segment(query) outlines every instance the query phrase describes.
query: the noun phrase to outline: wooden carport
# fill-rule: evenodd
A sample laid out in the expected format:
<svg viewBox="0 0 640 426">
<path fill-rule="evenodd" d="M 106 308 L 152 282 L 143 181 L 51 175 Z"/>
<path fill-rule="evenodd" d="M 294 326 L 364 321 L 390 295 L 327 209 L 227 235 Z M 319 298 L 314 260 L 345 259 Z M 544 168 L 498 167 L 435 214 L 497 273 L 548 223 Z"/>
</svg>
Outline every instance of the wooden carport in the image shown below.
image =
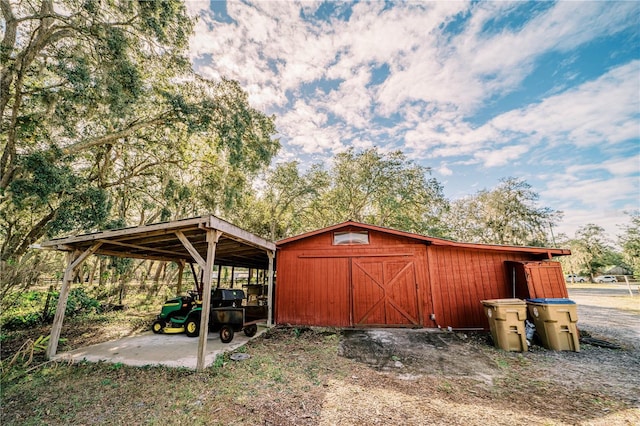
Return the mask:
<svg viewBox="0 0 640 426">
<path fill-rule="evenodd" d="M 39 248 L 65 251 L 67 255 L 66 267 L 46 355 L 49 359 L 56 354 L 70 288 L 76 270 L 90 255 L 97 254 L 119 257 L 176 262 L 180 268 L 179 281 L 186 263 L 197 263 L 204 272 L 203 281 L 202 310 L 196 369 L 202 371 L 204 366 L 209 320 L 213 271 L 213 265 L 235 266 L 268 270 L 268 326 L 271 326 L 272 310 L 272 297 L 275 244 L 235 226 L 212 215 L 207 216 L 100 232 L 64 238 L 55 239 L 41 243 Z"/>
</svg>

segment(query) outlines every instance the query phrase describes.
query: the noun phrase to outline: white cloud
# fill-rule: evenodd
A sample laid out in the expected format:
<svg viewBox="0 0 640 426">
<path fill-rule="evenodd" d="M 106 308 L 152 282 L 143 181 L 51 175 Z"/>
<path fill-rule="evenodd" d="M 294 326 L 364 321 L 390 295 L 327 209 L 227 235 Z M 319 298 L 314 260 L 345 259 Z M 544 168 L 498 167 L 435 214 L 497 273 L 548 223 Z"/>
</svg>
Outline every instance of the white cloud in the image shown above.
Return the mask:
<svg viewBox="0 0 640 426">
<path fill-rule="evenodd" d="M 346 149 L 340 137 L 344 130 L 339 126 L 327 126 L 327 115 L 319 112 L 310 105 L 300 100 L 295 105 L 290 111 L 277 118 L 276 123 L 278 128 L 281 133 L 287 135 L 290 145 L 300 147 L 304 153 L 310 154 L 312 153 L 337 152 Z"/>
<path fill-rule="evenodd" d="M 640 80 L 640 61 L 634 61 L 615 69 L 595 80 L 545 99 L 539 103 L 499 115 L 485 124 L 474 129 L 454 112 L 437 112 L 418 123 L 406 133 L 405 139 L 407 147 L 420 151 L 424 156 L 441 157 L 472 156 L 482 161 L 486 167 L 499 166 L 516 159 L 529 150 L 525 146 L 547 143 L 553 145 L 571 143 L 578 147 L 595 145 L 620 143 L 640 137 L 638 121 L 640 117 Z"/>
<path fill-rule="evenodd" d="M 640 73 L 640 60 L 632 62 L 614 69 L 596 80 L 568 90 L 564 93 L 547 98 L 539 104 L 506 113 L 492 120 L 491 125 L 503 131 L 517 132 L 538 139 L 546 138 L 552 142 L 572 143 L 578 146 L 585 146 L 600 143 L 617 143 L 639 136 L 638 120 L 640 113 L 640 82 L 637 77 Z"/>
<path fill-rule="evenodd" d="M 577 213 L 571 217 L 605 219 L 609 213 L 591 210 L 593 216 L 572 209 L 571 200 L 590 206 L 612 198 L 622 202 L 638 192 L 638 158 L 618 158 L 631 141 L 640 140 L 640 60 L 619 65 L 600 77 L 572 88 L 573 79 L 584 78 L 583 74 L 567 71 L 574 76 L 560 80 L 544 99 L 535 99 L 535 103 L 515 105 L 512 110 L 482 122 L 475 113 L 520 88 L 545 55 L 567 53 L 637 24 L 640 9 L 636 2 L 560 2 L 534 7 L 541 10 L 510 27 L 492 26 L 496 22 L 525 6 L 518 2 L 379 2 L 333 3 L 334 8 L 351 8 L 349 20 L 304 20 L 318 9 L 320 2 L 226 2 L 230 22 L 217 22 L 208 10 L 209 2 L 188 1 L 189 12 L 200 16 L 190 48 L 199 73 L 216 80 L 222 76 L 238 80 L 248 93 L 252 105 L 268 113 L 278 113 L 276 122 L 283 144 L 279 159 L 309 158 L 323 159 L 350 146 L 363 149 L 377 145 L 383 152 L 401 147 L 409 157 L 419 162 L 443 160 L 435 170 L 442 176 L 453 176 L 452 181 L 480 166 L 507 171 L 510 164 L 525 164 L 536 155 L 544 154 L 537 170 L 525 172 L 548 184 L 544 194 L 547 204 Z M 578 161 L 578 154 L 587 148 L 603 155 L 600 163 Z M 559 159 L 553 151 L 568 144 L 576 148 L 576 159 Z M 387 79 L 372 85 L 372 70 L 385 64 L 389 71 Z M 463 21 L 455 34 L 445 32 L 448 24 L 459 19 Z M 567 69 L 575 58 L 564 55 Z M 322 83 L 329 80 L 335 86 L 329 91 Z M 569 164 L 561 176 L 555 169 Z"/>
<path fill-rule="evenodd" d="M 618 235 L 622 234 L 621 226 L 626 225 L 630 223 L 629 217 L 623 210 L 579 209 L 569 209 L 564 211 L 564 219 L 553 229 L 556 238 L 561 232 L 570 238 L 574 238 L 577 230 L 588 224 L 596 224 L 604 229 L 606 235 L 610 238 L 612 243 L 616 243 Z"/>
<path fill-rule="evenodd" d="M 481 160 L 485 167 L 491 167 L 500 166 L 511 163 L 519 158 L 530 149 L 524 145 L 514 145 L 503 147 L 499 149 L 485 150 L 478 152 L 473 156 Z"/>
<path fill-rule="evenodd" d="M 560 176 L 555 180 L 549 182 L 548 188 L 541 193 L 545 198 L 555 200 L 555 204 L 560 203 L 564 200 L 572 202 L 578 201 L 584 205 L 591 207 L 597 210 L 605 209 L 609 210 L 609 206 L 618 201 L 626 201 L 631 193 L 639 194 L 640 190 L 638 177 L 618 177 L 615 181 L 615 188 L 612 188 L 611 179 L 596 178 L 590 179 L 577 179 L 574 177 L 566 176 Z"/>
<path fill-rule="evenodd" d="M 629 176 L 640 173 L 640 145 L 636 154 L 636 155 L 624 158 L 616 158 L 602 162 L 596 163 L 591 163 L 572 165 L 567 168 L 567 173 L 573 175 L 587 173 L 592 173 L 598 170 L 604 170 L 615 176 Z M 640 202 L 640 192 L 638 201 Z"/>
<path fill-rule="evenodd" d="M 436 172 L 443 176 L 451 176 L 453 173 L 453 171 L 448 167 L 446 163 L 442 163 L 439 167 L 435 169 Z"/>
<path fill-rule="evenodd" d="M 187 8 L 187 13 L 191 16 L 197 16 L 203 13 L 208 11 L 210 6 L 210 2 L 202 0 L 192 0 L 185 2 L 186 10 Z"/>
<path fill-rule="evenodd" d="M 513 9 L 514 3 L 484 2 L 472 6 L 473 13 L 465 31 L 448 43 L 441 35 L 427 38 L 427 42 L 402 59 L 402 69 L 398 69 L 385 83 L 380 92 L 379 100 L 383 105 L 380 109 L 388 113 L 396 110 L 407 101 L 418 100 L 440 104 L 454 103 L 463 111 L 470 112 L 491 96 L 512 90 L 518 86 L 529 73 L 537 59 L 542 55 L 555 50 L 563 51 L 572 48 L 607 33 L 612 33 L 628 25 L 637 9 L 631 2 L 602 3 L 598 2 L 582 2 L 578 8 L 572 2 L 559 2 L 548 11 L 532 19 L 522 28 L 517 31 L 505 31 L 487 35 L 485 25 L 490 21 L 500 17 L 504 9 Z"/>
</svg>

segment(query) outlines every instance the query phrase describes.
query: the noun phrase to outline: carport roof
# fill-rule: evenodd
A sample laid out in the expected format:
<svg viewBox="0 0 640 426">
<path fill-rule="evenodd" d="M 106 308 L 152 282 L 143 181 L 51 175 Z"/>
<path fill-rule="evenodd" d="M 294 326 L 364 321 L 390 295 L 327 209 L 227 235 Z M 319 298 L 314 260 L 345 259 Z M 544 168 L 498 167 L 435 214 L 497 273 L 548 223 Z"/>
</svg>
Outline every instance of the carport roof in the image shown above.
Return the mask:
<svg viewBox="0 0 640 426">
<path fill-rule="evenodd" d="M 276 248 L 275 244 L 216 217 L 212 215 L 199 217 L 114 230 L 110 230 L 75 236 L 54 239 L 40 243 L 40 248 L 67 251 L 84 251 L 100 243 L 94 254 L 152 260 L 197 262 L 194 255 L 183 242 L 185 238 L 201 258 L 207 259 L 207 231 L 212 229 L 222 232 L 216 247 L 215 264 L 220 265 L 264 269 L 268 269 L 269 259 L 267 252 L 275 252 Z"/>
</svg>

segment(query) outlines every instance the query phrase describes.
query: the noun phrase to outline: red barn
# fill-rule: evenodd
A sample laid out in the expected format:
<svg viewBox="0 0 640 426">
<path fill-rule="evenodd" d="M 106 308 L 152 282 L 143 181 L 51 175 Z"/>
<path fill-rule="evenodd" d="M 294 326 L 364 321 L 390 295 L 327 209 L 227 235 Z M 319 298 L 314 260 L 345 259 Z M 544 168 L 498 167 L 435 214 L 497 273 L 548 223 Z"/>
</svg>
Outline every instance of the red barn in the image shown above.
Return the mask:
<svg viewBox="0 0 640 426">
<path fill-rule="evenodd" d="M 416 327 L 489 328 L 480 300 L 517 297 L 517 298 L 568 297 L 560 263 L 551 261 L 553 256 L 570 255 L 570 250 L 560 249 L 460 243 L 350 221 L 279 241 L 277 245 L 277 282 L 275 290 L 275 321 L 280 324 L 347 327 L 385 326 L 390 327 Z"/>
</svg>

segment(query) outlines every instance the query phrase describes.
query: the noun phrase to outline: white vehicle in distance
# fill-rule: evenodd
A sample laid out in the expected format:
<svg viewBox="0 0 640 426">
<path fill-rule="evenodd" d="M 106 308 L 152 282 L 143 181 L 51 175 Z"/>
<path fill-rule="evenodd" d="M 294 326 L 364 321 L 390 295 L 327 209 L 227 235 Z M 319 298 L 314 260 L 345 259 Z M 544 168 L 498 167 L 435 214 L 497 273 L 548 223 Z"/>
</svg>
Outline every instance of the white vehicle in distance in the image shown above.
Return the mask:
<svg viewBox="0 0 640 426">
<path fill-rule="evenodd" d="M 574 274 L 568 274 L 566 277 L 566 281 L 568 282 L 583 283 L 587 281 L 587 280 L 585 277 Z"/>
<path fill-rule="evenodd" d="M 598 283 L 616 283 L 618 282 L 616 277 L 611 275 L 602 275 L 604 276 L 599 276 L 595 278 L 595 281 Z"/>
</svg>

